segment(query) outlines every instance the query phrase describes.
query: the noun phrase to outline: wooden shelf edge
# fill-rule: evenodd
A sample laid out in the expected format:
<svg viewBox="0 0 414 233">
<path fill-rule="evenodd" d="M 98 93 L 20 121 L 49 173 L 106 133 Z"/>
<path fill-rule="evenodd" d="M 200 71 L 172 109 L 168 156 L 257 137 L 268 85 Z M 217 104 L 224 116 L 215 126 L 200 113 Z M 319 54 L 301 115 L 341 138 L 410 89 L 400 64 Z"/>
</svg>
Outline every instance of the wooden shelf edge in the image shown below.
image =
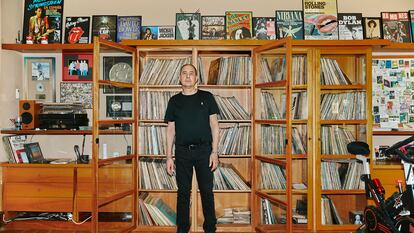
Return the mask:
<svg viewBox="0 0 414 233">
<path fill-rule="evenodd" d="M 5 50 L 10 50 L 22 52 L 30 52 L 38 50 L 39 51 L 49 51 L 47 50 L 59 52 L 66 51 L 85 51 L 92 52 L 93 50 L 93 44 L 11 44 L 5 43 L 7 44 L 2 44 L 2 49 Z"/>
</svg>

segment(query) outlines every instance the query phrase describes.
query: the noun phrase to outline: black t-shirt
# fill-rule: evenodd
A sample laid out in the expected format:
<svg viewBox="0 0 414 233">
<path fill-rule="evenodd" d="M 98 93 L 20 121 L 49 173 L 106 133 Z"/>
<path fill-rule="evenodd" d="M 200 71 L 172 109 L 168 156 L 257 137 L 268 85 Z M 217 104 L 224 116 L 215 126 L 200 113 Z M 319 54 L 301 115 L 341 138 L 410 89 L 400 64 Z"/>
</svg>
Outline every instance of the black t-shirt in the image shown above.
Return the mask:
<svg viewBox="0 0 414 233">
<path fill-rule="evenodd" d="M 213 96 L 210 92 L 199 90 L 193 95 L 184 95 L 181 93 L 175 95 L 169 100 L 165 116 L 165 122 L 175 122 L 175 144 L 179 145 L 200 144 L 210 143 L 212 141 L 212 137 L 209 119 L 209 116 L 215 114 L 219 114 L 219 109 Z"/>
</svg>

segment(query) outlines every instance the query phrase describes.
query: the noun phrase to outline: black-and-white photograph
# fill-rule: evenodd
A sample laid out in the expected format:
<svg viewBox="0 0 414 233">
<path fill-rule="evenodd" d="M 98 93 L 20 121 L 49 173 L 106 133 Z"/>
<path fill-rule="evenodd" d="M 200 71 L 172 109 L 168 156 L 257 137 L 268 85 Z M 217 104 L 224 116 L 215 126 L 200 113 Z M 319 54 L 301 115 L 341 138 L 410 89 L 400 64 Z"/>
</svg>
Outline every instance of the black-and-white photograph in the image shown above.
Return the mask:
<svg viewBox="0 0 414 233">
<path fill-rule="evenodd" d="M 84 104 L 84 108 L 91 109 L 92 107 L 92 83 L 86 82 L 61 82 L 60 87 L 60 102 L 63 103 L 80 103 Z"/>
</svg>

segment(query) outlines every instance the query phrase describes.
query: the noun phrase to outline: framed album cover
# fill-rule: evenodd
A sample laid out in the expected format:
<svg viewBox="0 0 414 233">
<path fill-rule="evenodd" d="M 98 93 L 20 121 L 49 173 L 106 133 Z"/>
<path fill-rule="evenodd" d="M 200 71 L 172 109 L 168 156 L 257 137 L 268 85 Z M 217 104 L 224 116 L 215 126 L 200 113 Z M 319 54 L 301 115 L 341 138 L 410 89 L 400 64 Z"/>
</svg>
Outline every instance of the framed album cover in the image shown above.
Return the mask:
<svg viewBox="0 0 414 233">
<path fill-rule="evenodd" d="M 117 21 L 117 41 L 120 42 L 124 39 L 136 39 L 134 40 L 140 39 L 141 27 L 142 21 L 142 17 L 140 16 L 118 16 Z"/>
<path fill-rule="evenodd" d="M 103 80 L 107 80 L 117 82 L 121 82 L 132 83 L 132 77 L 133 73 L 132 66 L 132 57 L 128 56 L 103 56 Z M 104 85 L 103 92 L 106 94 L 119 94 L 132 93 L 130 88 L 124 88 L 116 87 L 108 85 Z"/>
<path fill-rule="evenodd" d="M 304 20 L 304 26 L 305 40 L 336 40 L 338 39 L 337 6 L 337 0 L 303 0 Z"/>
<path fill-rule="evenodd" d="M 157 40 L 158 38 L 158 26 L 142 26 L 141 29 L 141 39 L 144 40 Z"/>
<path fill-rule="evenodd" d="M 362 13 L 338 13 L 338 30 L 339 40 L 362 40 L 363 38 Z"/>
<path fill-rule="evenodd" d="M 93 61 L 93 54 L 85 53 L 87 54 L 71 53 L 63 53 L 62 58 L 62 65 L 63 69 L 62 74 L 62 81 L 77 81 L 75 82 L 84 81 L 92 81 L 93 79 L 92 75 Z"/>
<path fill-rule="evenodd" d="M 364 39 L 381 39 L 382 37 L 381 17 L 363 17 L 363 26 L 364 32 L 363 30 L 364 35 Z"/>
<path fill-rule="evenodd" d="M 273 17 L 253 17 L 253 34 L 255 39 L 262 40 L 272 40 L 276 39 L 275 28 L 275 18 Z"/>
<path fill-rule="evenodd" d="M 295 40 L 303 40 L 304 38 L 303 14 L 303 11 L 296 10 L 292 10 L 286 11 L 288 10 L 284 11 L 275 11 L 276 21 L 276 30 L 277 38 L 280 39 L 290 36 Z"/>
<path fill-rule="evenodd" d="M 221 40 L 225 39 L 226 34 L 225 27 L 225 16 L 202 16 L 202 39 L 205 40 Z"/>
<path fill-rule="evenodd" d="M 60 102 L 63 103 L 82 103 L 85 109 L 90 109 L 92 108 L 92 83 L 90 82 L 61 82 L 60 85 Z"/>
<path fill-rule="evenodd" d="M 24 57 L 25 81 L 25 98 L 30 99 L 36 100 L 40 102 L 56 102 L 55 83 L 55 65 L 56 61 L 55 57 Z"/>
<path fill-rule="evenodd" d="M 25 0 L 24 9 L 23 34 L 23 43 L 30 44 L 43 44 L 62 43 L 62 29 L 64 1 L 63 0 L 57 1 L 49 1 L 29 0 Z"/>
<path fill-rule="evenodd" d="M 382 25 L 383 39 L 388 39 L 393 42 L 402 43 L 407 43 L 411 42 L 411 25 L 408 12 L 381 12 Z"/>
<path fill-rule="evenodd" d="M 132 117 L 132 96 L 122 96 L 116 95 L 118 96 L 106 96 L 106 115 L 107 117 L 116 118 L 125 118 Z"/>
<path fill-rule="evenodd" d="M 231 40 L 248 39 L 252 38 L 252 12 L 250 11 L 228 11 L 225 13 L 226 19 L 226 31 L 227 35 L 226 38 Z"/>
<path fill-rule="evenodd" d="M 65 26 L 65 36 L 64 43 L 73 44 L 79 43 L 80 44 L 85 44 L 89 43 L 90 29 L 90 18 L 91 17 L 88 16 L 84 17 L 66 17 Z"/>
<path fill-rule="evenodd" d="M 93 15 L 92 18 L 92 39 L 94 36 L 98 36 L 102 39 L 108 40 L 111 41 L 116 41 L 117 31 L 117 16 L 115 15 Z"/>
<path fill-rule="evenodd" d="M 198 40 L 200 39 L 201 23 L 201 17 L 200 13 L 176 13 L 176 40 Z"/>
<path fill-rule="evenodd" d="M 167 26 L 158 26 L 158 40 L 175 40 L 175 26 L 165 25 Z"/>
</svg>

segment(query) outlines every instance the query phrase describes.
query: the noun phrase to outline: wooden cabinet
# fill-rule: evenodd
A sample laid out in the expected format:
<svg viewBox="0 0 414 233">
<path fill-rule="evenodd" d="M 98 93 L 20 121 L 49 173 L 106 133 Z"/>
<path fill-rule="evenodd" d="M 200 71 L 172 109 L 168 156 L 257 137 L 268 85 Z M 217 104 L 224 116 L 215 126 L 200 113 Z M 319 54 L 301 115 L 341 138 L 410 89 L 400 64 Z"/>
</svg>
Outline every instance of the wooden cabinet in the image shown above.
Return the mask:
<svg viewBox="0 0 414 233">
<path fill-rule="evenodd" d="M 73 212 L 76 217 L 79 212 L 91 212 L 92 185 L 91 170 L 90 165 L 69 164 L 65 165 L 55 165 L 47 164 L 43 165 L 35 164 L 2 164 L 3 174 L 3 210 L 8 217 L 14 212 Z M 104 198 L 118 192 L 128 190 L 131 185 L 132 179 L 132 175 L 130 171 L 130 165 L 114 165 L 100 170 L 100 177 L 99 186 L 100 196 Z M 131 205 L 131 200 L 127 200 L 111 205 L 106 206 L 100 211 L 105 212 L 131 212 L 127 207 Z"/>
</svg>

